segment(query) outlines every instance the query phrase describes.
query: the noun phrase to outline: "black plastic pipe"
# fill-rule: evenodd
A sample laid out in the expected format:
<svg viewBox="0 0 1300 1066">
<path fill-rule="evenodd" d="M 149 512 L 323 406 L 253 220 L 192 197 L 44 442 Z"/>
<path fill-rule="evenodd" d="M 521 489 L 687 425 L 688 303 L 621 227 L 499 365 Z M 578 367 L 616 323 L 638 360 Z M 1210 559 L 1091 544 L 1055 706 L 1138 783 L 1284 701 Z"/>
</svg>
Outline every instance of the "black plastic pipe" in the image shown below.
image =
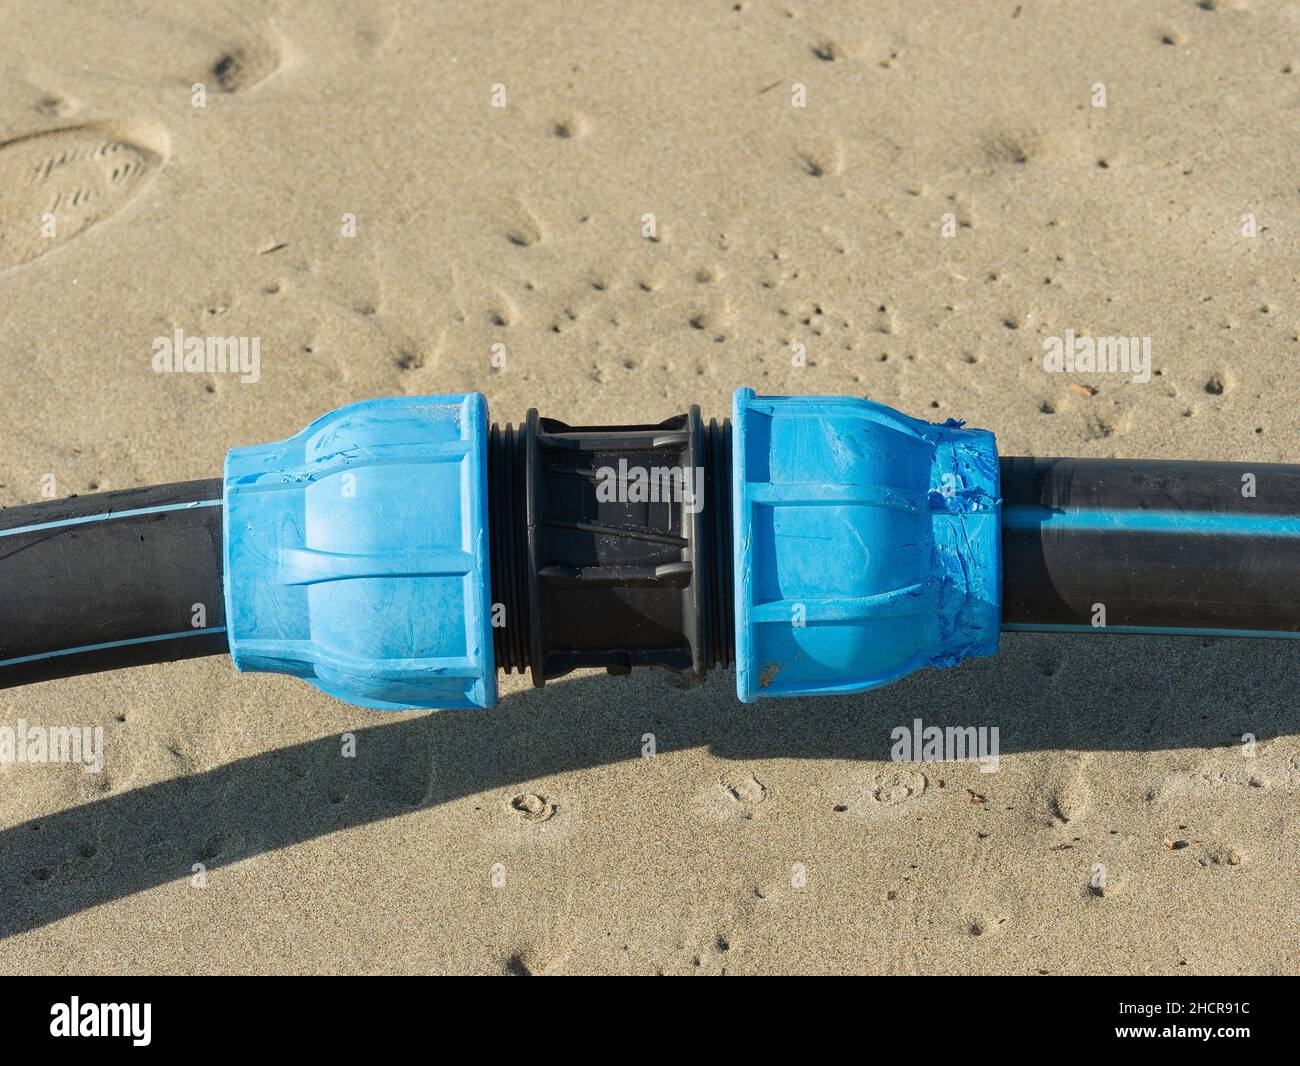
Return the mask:
<svg viewBox="0 0 1300 1066">
<path fill-rule="evenodd" d="M 60 677 L 227 652 L 223 589 L 221 479 L 207 480 L 96 494 L 0 510 L 0 688 Z"/>
<path fill-rule="evenodd" d="M 490 454 L 493 599 L 507 605 L 510 616 L 529 622 L 496 632 L 495 663 L 503 671 L 530 669 L 537 685 L 579 666 L 605 666 L 616 674 L 649 663 L 695 676 L 732 661 L 734 636 L 730 581 L 730 426 L 726 421 L 703 424 L 695 410 L 656 426 L 575 428 L 533 415 L 526 427 L 492 427 Z M 1002 458 L 1003 629 L 1014 630 L 1287 636 L 1300 632 L 1300 465 L 1050 458 Z M 214 479 L 79 497 L 0 510 L 0 686 L 227 652 L 222 571 L 222 481 Z M 705 506 L 695 513 L 678 505 L 652 509 L 643 524 L 629 525 L 617 506 L 601 505 L 593 489 L 594 471 L 622 459 L 704 470 Z"/>
<path fill-rule="evenodd" d="M 1004 630 L 1112 632 L 1195 632 L 1220 635 L 1262 636 L 1287 635 L 1300 631 L 1300 466 L 1279 464 L 1007 457 L 1001 460 Z"/>
</svg>

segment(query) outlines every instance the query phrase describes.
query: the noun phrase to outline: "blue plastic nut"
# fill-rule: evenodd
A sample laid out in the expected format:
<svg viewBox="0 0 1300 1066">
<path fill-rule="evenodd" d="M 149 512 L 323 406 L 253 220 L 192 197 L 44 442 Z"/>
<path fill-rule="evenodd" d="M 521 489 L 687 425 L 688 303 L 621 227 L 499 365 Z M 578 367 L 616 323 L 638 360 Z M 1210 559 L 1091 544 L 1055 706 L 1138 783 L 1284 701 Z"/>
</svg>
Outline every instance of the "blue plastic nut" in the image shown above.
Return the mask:
<svg viewBox="0 0 1300 1066">
<path fill-rule="evenodd" d="M 304 678 L 332 696 L 362 706 L 381 709 L 488 707 L 497 701 L 490 621 L 487 497 L 487 405 L 481 393 L 459 395 L 379 399 L 353 404 L 328 414 L 288 440 L 230 450 L 225 465 L 224 496 L 226 610 L 230 651 L 239 670 L 290 673 Z"/>
<path fill-rule="evenodd" d="M 733 494 L 737 691 L 744 702 L 772 696 L 861 691 L 882 685 L 920 667 L 953 665 L 965 657 L 995 653 L 999 635 L 1001 588 L 999 467 L 993 434 L 954 422 L 934 426 L 864 399 L 829 397 L 758 397 L 751 389 L 739 389 L 733 400 Z"/>
</svg>

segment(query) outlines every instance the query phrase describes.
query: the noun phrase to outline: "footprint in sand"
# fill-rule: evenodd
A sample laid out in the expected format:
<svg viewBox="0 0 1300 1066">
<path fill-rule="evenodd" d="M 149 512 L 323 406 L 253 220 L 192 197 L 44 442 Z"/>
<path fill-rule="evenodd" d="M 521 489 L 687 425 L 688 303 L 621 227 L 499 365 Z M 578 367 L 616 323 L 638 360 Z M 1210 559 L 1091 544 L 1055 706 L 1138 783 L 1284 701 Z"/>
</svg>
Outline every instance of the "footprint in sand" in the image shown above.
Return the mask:
<svg viewBox="0 0 1300 1066">
<path fill-rule="evenodd" d="M 95 123 L 18 137 L 0 144 L 0 272 L 27 263 L 63 245 L 120 209 L 147 184 L 168 158 L 168 140 L 163 130 L 129 123 Z"/>
<path fill-rule="evenodd" d="M 278 51 L 270 42 L 260 41 L 250 46 L 235 46 L 221 53 L 210 70 L 210 76 L 223 93 L 243 92 L 264 80 L 280 68 L 281 57 Z"/>
<path fill-rule="evenodd" d="M 926 775 L 916 770 L 891 768 L 881 771 L 874 776 L 868 786 L 869 805 L 895 806 L 922 795 L 927 789 L 929 783 Z"/>
<path fill-rule="evenodd" d="M 742 769 L 727 773 L 721 780 L 720 785 L 726 795 L 736 803 L 752 807 L 765 801 L 767 794 L 767 787 L 752 773 Z"/>
<path fill-rule="evenodd" d="M 1082 818 L 1086 815 L 1091 805 L 1091 793 L 1088 773 L 1091 756 L 1084 756 L 1054 768 L 1056 777 L 1048 786 L 1045 797 L 1048 814 L 1047 825 L 1064 825 Z"/>
<path fill-rule="evenodd" d="M 758 813 L 757 809 L 768 799 L 768 787 L 751 772 L 739 766 L 728 769 L 717 784 L 717 791 L 721 798 L 723 813 L 725 817 L 739 817 L 745 819 L 753 819 Z"/>
</svg>

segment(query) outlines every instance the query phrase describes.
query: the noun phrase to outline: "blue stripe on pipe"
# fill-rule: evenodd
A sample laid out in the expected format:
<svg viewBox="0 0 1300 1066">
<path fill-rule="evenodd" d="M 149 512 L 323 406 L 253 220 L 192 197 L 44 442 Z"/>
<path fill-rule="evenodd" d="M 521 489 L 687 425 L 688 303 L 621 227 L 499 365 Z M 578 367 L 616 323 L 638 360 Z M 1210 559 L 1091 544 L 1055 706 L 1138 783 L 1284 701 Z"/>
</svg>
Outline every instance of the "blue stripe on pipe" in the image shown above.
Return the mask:
<svg viewBox="0 0 1300 1066">
<path fill-rule="evenodd" d="M 1065 624 L 1002 624 L 1001 629 L 1005 632 L 1090 633 L 1101 634 L 1165 635 L 1182 636 L 1211 636 L 1300 639 L 1300 631 L 1268 631 L 1241 629 L 1234 629 L 1125 626 L 1120 625 L 1100 626 Z"/>
<path fill-rule="evenodd" d="M 43 530 L 84 524 L 118 518 L 129 517 L 198 507 L 217 506 L 222 505 L 222 499 L 217 499 L 193 501 L 90 515 L 0 530 L 0 537 Z"/>
<path fill-rule="evenodd" d="M 1224 535 L 1300 538 L 1300 516 L 1272 514 L 1255 515 L 1165 511 L 1125 510 L 1062 510 L 1030 505 L 1014 505 L 1002 508 L 1003 529 L 1084 530 L 1107 532 Z"/>
<path fill-rule="evenodd" d="M 114 641 L 34 654 L 0 661 L 0 668 L 51 658 L 110 649 L 120 647 L 163 641 L 172 639 L 221 633 L 227 631 L 225 626 L 188 630 L 158 635 Z"/>
</svg>

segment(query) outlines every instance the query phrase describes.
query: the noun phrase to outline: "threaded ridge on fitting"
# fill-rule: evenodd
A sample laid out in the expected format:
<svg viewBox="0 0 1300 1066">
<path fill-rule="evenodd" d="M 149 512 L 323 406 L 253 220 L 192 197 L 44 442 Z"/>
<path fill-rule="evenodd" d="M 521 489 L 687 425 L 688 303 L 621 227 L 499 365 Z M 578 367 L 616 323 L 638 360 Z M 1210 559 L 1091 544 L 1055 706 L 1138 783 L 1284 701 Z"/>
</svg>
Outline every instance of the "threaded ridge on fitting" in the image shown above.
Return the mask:
<svg viewBox="0 0 1300 1066">
<path fill-rule="evenodd" d="M 492 608 L 492 633 L 496 667 L 506 673 L 523 672 L 529 667 L 529 612 L 527 598 L 527 519 L 525 463 L 526 434 L 523 426 L 493 424 L 490 429 L 488 450 L 490 569 Z"/>
</svg>

